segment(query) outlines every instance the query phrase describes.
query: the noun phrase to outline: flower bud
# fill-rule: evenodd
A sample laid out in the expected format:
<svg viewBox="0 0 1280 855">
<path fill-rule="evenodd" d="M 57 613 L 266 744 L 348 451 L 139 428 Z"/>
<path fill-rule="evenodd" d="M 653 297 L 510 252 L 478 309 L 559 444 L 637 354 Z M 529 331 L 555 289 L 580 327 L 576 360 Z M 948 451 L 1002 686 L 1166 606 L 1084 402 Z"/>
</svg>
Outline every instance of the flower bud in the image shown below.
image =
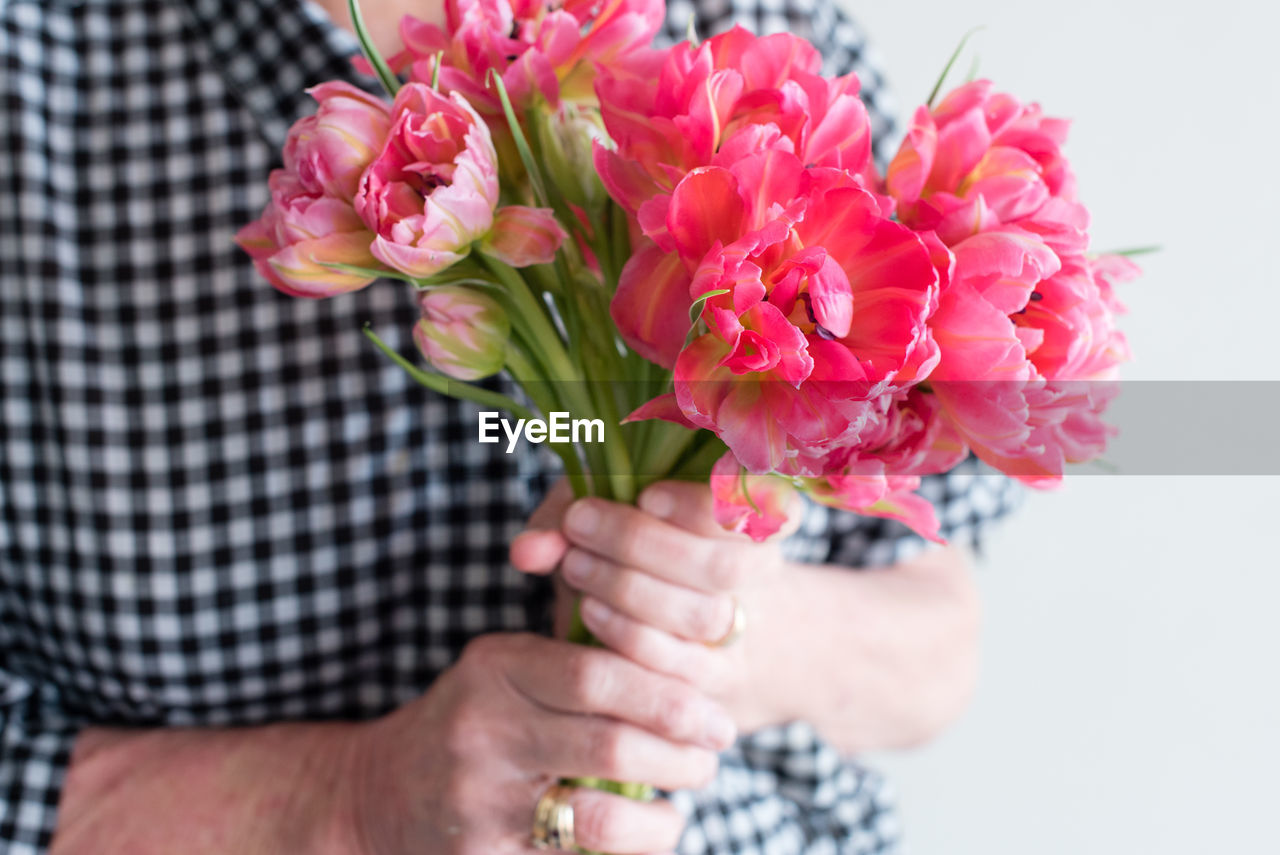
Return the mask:
<svg viewBox="0 0 1280 855">
<path fill-rule="evenodd" d="M 598 210 L 605 202 L 607 194 L 594 166 L 593 144 L 598 141 L 608 146 L 608 140 L 598 111 L 578 107 L 566 102 L 553 112 L 541 112 L 537 117 L 535 126 L 542 162 L 550 177 L 567 201 L 589 212 Z"/>
<path fill-rule="evenodd" d="M 431 364 L 441 373 L 459 380 L 476 380 L 496 373 L 503 368 L 510 334 L 510 323 L 505 311 L 495 300 L 476 290 L 460 286 L 440 286 L 423 290 L 420 300 L 423 316 L 414 327 L 414 339 L 419 349 Z"/>
</svg>

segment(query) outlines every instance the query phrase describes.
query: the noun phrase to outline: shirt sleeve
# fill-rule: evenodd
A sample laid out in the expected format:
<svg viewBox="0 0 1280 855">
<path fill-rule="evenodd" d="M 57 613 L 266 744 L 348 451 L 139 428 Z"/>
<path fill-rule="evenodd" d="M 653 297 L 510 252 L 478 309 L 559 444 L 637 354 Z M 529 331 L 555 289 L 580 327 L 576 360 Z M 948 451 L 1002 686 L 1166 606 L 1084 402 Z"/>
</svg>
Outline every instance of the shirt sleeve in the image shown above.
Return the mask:
<svg viewBox="0 0 1280 855">
<path fill-rule="evenodd" d="M 0 850 L 10 855 L 41 855 L 47 850 L 54 833 L 57 808 L 72 748 L 78 729 L 60 710 L 51 689 L 38 687 L 5 670 L 0 649 Z"/>
</svg>

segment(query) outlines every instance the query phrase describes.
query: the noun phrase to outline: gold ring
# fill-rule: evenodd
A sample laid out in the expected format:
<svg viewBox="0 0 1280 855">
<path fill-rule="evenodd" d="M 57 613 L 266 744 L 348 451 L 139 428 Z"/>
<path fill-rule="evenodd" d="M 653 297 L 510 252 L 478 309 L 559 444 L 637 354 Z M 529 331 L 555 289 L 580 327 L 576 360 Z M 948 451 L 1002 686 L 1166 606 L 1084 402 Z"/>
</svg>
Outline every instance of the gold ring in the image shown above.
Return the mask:
<svg viewBox="0 0 1280 855">
<path fill-rule="evenodd" d="M 744 634 L 746 627 L 746 617 L 745 612 L 739 600 L 734 596 L 733 601 L 733 616 L 732 625 L 720 639 L 708 643 L 708 646 L 718 648 L 728 647 L 737 641 Z"/>
<path fill-rule="evenodd" d="M 531 841 L 534 848 L 541 850 L 552 849 L 571 852 L 576 851 L 576 844 L 574 828 L 574 813 L 570 798 L 574 790 L 573 787 L 557 784 L 548 788 L 540 798 L 535 808 Z"/>
</svg>

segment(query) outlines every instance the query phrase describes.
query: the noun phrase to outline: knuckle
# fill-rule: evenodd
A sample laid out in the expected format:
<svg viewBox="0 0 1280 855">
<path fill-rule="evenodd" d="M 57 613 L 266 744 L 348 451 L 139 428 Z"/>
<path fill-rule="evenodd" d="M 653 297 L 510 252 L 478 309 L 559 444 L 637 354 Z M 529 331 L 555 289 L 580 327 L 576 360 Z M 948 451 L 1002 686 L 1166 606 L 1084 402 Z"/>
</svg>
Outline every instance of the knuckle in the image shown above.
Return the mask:
<svg viewBox="0 0 1280 855">
<path fill-rule="evenodd" d="M 606 726 L 598 729 L 593 738 L 593 743 L 590 749 L 591 759 L 600 776 L 613 779 L 624 779 L 630 742 L 624 729 L 617 726 Z"/>
<path fill-rule="evenodd" d="M 682 694 L 672 692 L 671 695 L 659 701 L 658 712 L 658 723 L 663 732 L 676 737 L 683 737 L 691 735 L 697 731 L 699 722 L 699 714 L 693 702 L 687 697 Z"/>
<path fill-rule="evenodd" d="M 573 699 L 586 708 L 594 710 L 599 705 L 599 699 L 607 693 L 611 677 L 607 663 L 601 656 L 593 655 L 594 651 L 574 650 L 566 663 L 566 674 L 569 690 L 572 694 Z"/>
<path fill-rule="evenodd" d="M 600 845 L 604 844 L 615 839 L 617 835 L 613 833 L 618 824 L 617 807 L 611 801 L 597 797 L 593 794 L 587 794 L 576 800 L 574 807 L 574 823 L 576 836 L 585 841 L 592 841 Z"/>
<path fill-rule="evenodd" d="M 482 750 L 488 741 L 484 733 L 485 729 L 480 716 L 473 710 L 460 709 L 440 722 L 439 731 L 442 747 L 447 757 L 458 759 L 475 758 L 477 750 Z"/>
<path fill-rule="evenodd" d="M 614 648 L 624 656 L 643 665 L 652 666 L 658 659 L 642 628 L 638 623 L 628 620 L 616 620 L 611 628 L 615 643 Z"/>
<path fill-rule="evenodd" d="M 477 803 L 473 799 L 476 795 L 473 777 L 466 771 L 467 765 L 455 763 L 449 766 L 444 772 L 440 787 L 440 793 L 443 808 L 451 813 L 461 813 Z"/>
<path fill-rule="evenodd" d="M 742 585 L 744 573 L 743 567 L 745 563 L 739 549 L 727 544 L 717 544 L 709 549 L 706 566 L 709 583 L 717 590 L 726 591 L 736 590 Z"/>
<path fill-rule="evenodd" d="M 464 649 L 459 659 L 459 664 L 467 669 L 474 668 L 484 671 L 494 668 L 505 655 L 510 643 L 508 639 L 499 634 L 487 634 L 478 636 L 470 641 Z"/>
<path fill-rule="evenodd" d="M 690 659 L 687 665 L 690 681 L 714 697 L 725 694 L 732 686 L 731 672 L 725 657 L 710 649 L 697 651 Z"/>
<path fill-rule="evenodd" d="M 691 764 L 691 774 L 695 788 L 700 789 L 707 787 L 715 780 L 719 770 L 719 756 L 713 752 L 705 750 L 695 750 Z"/>
<path fill-rule="evenodd" d="M 696 638 L 700 640 L 713 640 L 723 633 L 727 622 L 723 598 L 702 597 L 691 609 L 688 623 Z"/>
<path fill-rule="evenodd" d="M 620 522 L 615 531 L 614 536 L 619 554 L 625 557 L 627 562 L 633 563 L 635 558 L 643 555 L 647 552 L 646 545 L 647 534 L 646 527 L 637 515 L 629 515 Z"/>
<path fill-rule="evenodd" d="M 613 575 L 614 579 L 612 584 L 613 594 L 617 602 L 635 605 L 640 598 L 642 592 L 641 579 L 635 571 L 623 570 Z"/>
<path fill-rule="evenodd" d="M 675 851 L 683 834 L 685 823 L 684 818 L 677 809 L 668 802 L 661 802 L 662 815 L 655 820 L 654 824 L 661 836 L 661 849 Z"/>
</svg>

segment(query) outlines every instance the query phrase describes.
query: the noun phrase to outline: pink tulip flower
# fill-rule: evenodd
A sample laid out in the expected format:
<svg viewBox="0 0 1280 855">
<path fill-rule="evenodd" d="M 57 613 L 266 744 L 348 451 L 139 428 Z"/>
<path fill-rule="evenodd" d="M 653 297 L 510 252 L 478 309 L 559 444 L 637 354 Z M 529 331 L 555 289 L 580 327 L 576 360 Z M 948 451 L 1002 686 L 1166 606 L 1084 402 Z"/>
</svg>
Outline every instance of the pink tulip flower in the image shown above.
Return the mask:
<svg viewBox="0 0 1280 855">
<path fill-rule="evenodd" d="M 802 491 L 823 504 L 856 513 L 899 520 L 927 539 L 938 540 L 938 522 L 929 501 L 915 494 L 923 476 L 948 471 L 965 458 L 969 451 L 961 434 L 947 420 L 937 399 L 917 387 L 881 398 L 856 442 L 822 453 L 822 459 L 795 468 L 825 474 L 799 480 Z"/>
<path fill-rule="evenodd" d="M 360 289 L 377 278 L 367 274 L 340 271 L 326 265 L 335 263 L 376 270 L 383 266 L 369 250 L 374 237 L 351 205 L 358 178 L 382 147 L 389 124 L 389 111 L 380 100 L 344 82 L 329 82 L 308 90 L 319 104 L 317 113 L 299 120 L 289 131 L 284 151 L 284 168 L 273 171 L 269 179 L 271 198 L 260 219 L 240 229 L 235 239 L 254 259 L 260 274 L 283 292 L 294 296 L 325 297 Z"/>
<path fill-rule="evenodd" d="M 761 474 L 797 465 L 803 449 L 834 447 L 854 440 L 872 413 L 876 397 L 914 382 L 936 362 L 936 350 L 925 325 L 936 297 L 938 278 L 929 250 L 915 233 L 883 216 L 878 201 L 844 170 L 805 167 L 795 155 L 780 147 L 733 160 L 732 165 L 696 168 L 666 197 L 655 198 L 639 218 L 653 243 L 633 257 L 624 270 L 611 310 L 622 337 L 639 353 L 674 370 L 676 402 L 688 423 L 715 431 L 749 472 Z M 682 349 L 692 301 L 718 291 L 703 302 L 699 313 L 708 330 Z M 823 472 L 796 470 L 796 475 L 819 475 Z"/>
<path fill-rule="evenodd" d="M 401 88 L 392 106 L 393 124 L 382 150 L 363 175 L 354 207 L 375 237 L 371 252 L 385 264 L 410 276 L 424 279 L 458 262 L 491 227 L 498 196 L 496 157 L 487 128 L 461 96 L 444 97 L 425 84 L 411 83 Z"/>
<path fill-rule="evenodd" d="M 757 542 L 763 541 L 780 531 L 787 521 L 795 490 L 789 479 L 773 475 L 755 475 L 746 473 L 731 453 L 726 453 L 713 467 L 710 477 L 714 518 L 726 530 L 747 535 Z"/>
<path fill-rule="evenodd" d="M 504 367 L 510 332 L 510 322 L 504 309 L 492 298 L 474 289 L 457 286 L 440 286 L 424 289 L 420 298 L 422 317 L 415 326 L 413 334 L 417 346 L 427 360 L 441 373 L 459 380 L 471 381 L 495 374 Z"/>
<path fill-rule="evenodd" d="M 493 255 L 517 266 L 549 262 L 565 235 L 549 210 L 514 207 L 495 211 L 499 193 L 497 159 L 488 128 L 463 97 L 455 93 L 445 97 L 423 83 L 409 83 L 402 87 L 391 108 L 393 123 L 383 149 L 361 177 L 354 208 L 374 235 L 371 251 L 380 262 L 415 279 L 426 279 L 460 261 L 478 241 Z"/>
<path fill-rule="evenodd" d="M 1087 241 L 1088 213 L 1077 201 L 1074 175 L 1061 151 L 1069 126 L 1066 121 L 1044 116 L 1037 105 L 1023 105 L 1011 96 L 993 92 L 991 81 L 981 80 L 956 88 L 933 110 L 919 108 L 908 133 L 886 174 L 886 189 L 896 203 L 899 219 L 914 228 L 935 230 L 946 245 L 954 245 L 966 237 L 1002 225 L 1015 225 L 1042 236 L 1051 248 L 1060 252 L 1082 251 Z"/>
<path fill-rule="evenodd" d="M 833 79 L 820 76 L 821 56 L 807 41 L 785 33 L 758 38 L 739 26 L 696 47 L 686 42 L 665 53 L 661 71 L 648 77 L 604 71 L 597 84 L 605 126 L 617 146 L 616 151 L 597 145 L 596 166 L 611 195 L 628 211 L 635 214 L 646 201 L 658 194 L 669 194 L 684 175 L 695 168 L 724 161 L 727 151 L 742 154 L 778 146 L 796 155 L 804 164 L 845 170 L 864 179 L 872 174 L 870 124 L 858 94 L 860 85 L 855 74 Z"/>
<path fill-rule="evenodd" d="M 1065 463 L 1087 460 L 1100 454 L 1111 431 L 1100 418 L 1115 389 L 1106 386 L 1128 355 L 1127 344 L 1114 323 L 1119 308 L 1111 286 L 1137 272 L 1126 260 L 1088 258 L 1088 212 L 1077 200 L 1073 174 L 1061 150 L 1069 128 L 1065 121 L 1044 116 L 1038 107 L 993 91 L 989 81 L 979 81 L 955 89 L 933 111 L 922 107 L 886 175 L 886 187 L 901 221 L 951 248 L 954 255 L 929 326 L 941 356 L 929 382 L 947 417 L 979 458 L 1028 483 L 1044 487 L 1060 479 Z"/>
<path fill-rule="evenodd" d="M 520 116 L 538 98 L 555 108 L 562 99 L 574 103 L 595 105 L 594 82 L 599 63 L 620 70 L 633 67 L 636 62 L 649 63 L 649 46 L 662 23 L 665 5 L 659 0 L 568 0 L 553 5 L 536 0 L 446 0 L 443 25 L 407 16 L 400 22 L 404 50 L 387 61 L 395 72 L 409 71 L 413 80 L 427 83 L 437 78 L 441 92 L 462 94 L 498 130 L 502 125 L 500 104 L 494 89 L 486 84 L 490 71 L 500 76 Z"/>
<path fill-rule="evenodd" d="M 243 227 L 236 235 L 236 242 L 252 256 L 259 273 L 281 291 L 292 296 L 319 298 L 357 290 L 371 283 L 376 277 L 361 273 L 344 272 L 325 265 L 336 263 L 369 269 L 378 269 L 382 266 L 369 250 L 374 237 L 349 203 L 341 199 L 309 192 L 296 174 L 283 169 L 273 170 L 269 180 L 272 198 L 260 219 Z"/>
</svg>

